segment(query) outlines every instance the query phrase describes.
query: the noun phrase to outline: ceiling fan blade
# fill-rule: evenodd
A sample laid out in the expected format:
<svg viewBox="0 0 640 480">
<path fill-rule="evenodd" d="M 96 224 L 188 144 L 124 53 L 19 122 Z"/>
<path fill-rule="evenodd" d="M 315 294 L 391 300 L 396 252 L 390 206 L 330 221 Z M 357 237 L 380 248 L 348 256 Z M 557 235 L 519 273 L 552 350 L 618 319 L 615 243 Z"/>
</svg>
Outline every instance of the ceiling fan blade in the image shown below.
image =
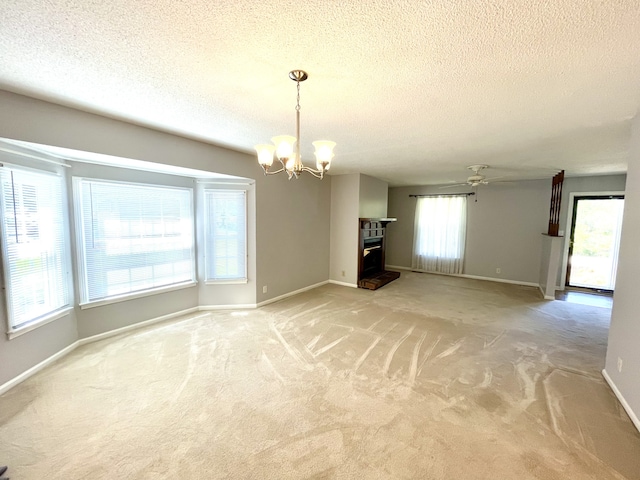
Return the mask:
<svg viewBox="0 0 640 480">
<path fill-rule="evenodd" d="M 483 181 L 491 182 L 492 181 L 503 178 L 505 178 L 508 176 L 500 176 L 496 177 L 484 178 Z"/>
<path fill-rule="evenodd" d="M 457 183 L 459 184 L 455 184 L 443 186 L 439 187 L 439 189 L 445 189 L 458 187 L 463 186 L 468 186 L 468 184 L 466 183 Z"/>
</svg>

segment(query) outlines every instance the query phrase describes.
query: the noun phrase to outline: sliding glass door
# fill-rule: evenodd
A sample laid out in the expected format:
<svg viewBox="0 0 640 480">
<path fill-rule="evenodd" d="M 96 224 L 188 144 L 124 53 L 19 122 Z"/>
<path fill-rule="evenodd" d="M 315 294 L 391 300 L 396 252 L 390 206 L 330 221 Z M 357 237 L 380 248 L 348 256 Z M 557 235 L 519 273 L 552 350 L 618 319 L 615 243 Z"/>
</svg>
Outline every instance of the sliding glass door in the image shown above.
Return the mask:
<svg viewBox="0 0 640 480">
<path fill-rule="evenodd" d="M 614 290 L 624 203 L 624 196 L 607 196 L 599 197 L 595 196 L 581 197 L 575 196 L 574 201 L 566 285 L 573 287 L 579 287 L 597 290 L 610 291 Z"/>
</svg>

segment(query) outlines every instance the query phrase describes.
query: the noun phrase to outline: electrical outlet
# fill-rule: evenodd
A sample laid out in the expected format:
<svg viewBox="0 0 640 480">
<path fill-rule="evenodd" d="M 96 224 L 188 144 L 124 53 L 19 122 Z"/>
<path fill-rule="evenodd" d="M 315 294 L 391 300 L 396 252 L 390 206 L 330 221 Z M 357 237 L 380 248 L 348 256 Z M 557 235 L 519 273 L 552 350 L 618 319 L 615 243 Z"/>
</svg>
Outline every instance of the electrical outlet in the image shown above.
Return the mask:
<svg viewBox="0 0 640 480">
<path fill-rule="evenodd" d="M 265 294 L 266 294 L 268 290 L 267 285 L 264 285 L 262 290 L 264 295 Z"/>
<path fill-rule="evenodd" d="M 344 277 L 345 277 L 345 270 L 342 270 L 341 272 L 341 276 Z"/>
<path fill-rule="evenodd" d="M 501 268 L 496 268 L 496 272 L 497 274 L 501 274 Z"/>
<path fill-rule="evenodd" d="M 619 357 L 618 356 L 617 364 L 618 372 L 620 373 L 622 372 L 623 364 L 623 360 Z"/>
</svg>

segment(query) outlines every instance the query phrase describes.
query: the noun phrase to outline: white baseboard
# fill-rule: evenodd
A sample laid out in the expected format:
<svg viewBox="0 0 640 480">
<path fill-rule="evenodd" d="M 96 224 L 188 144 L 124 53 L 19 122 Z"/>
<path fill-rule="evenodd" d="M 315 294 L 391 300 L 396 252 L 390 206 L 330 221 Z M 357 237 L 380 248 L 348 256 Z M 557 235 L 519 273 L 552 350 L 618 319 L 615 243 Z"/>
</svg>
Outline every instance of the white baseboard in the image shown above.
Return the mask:
<svg viewBox="0 0 640 480">
<path fill-rule="evenodd" d="M 640 432 L 640 419 L 633 410 L 606 371 L 606 369 L 602 369 L 602 374 L 605 380 L 612 390 L 615 395 L 622 405 L 624 409 L 629 416 L 636 429 Z"/>
<path fill-rule="evenodd" d="M 120 328 L 99 334 L 77 340 L 73 343 L 52 355 L 41 362 L 10 380 L 0 386 L 0 395 L 26 380 L 57 360 L 67 355 L 80 346 L 118 335 L 156 323 L 199 311 L 198 306 L 188 309 L 140 322 Z"/>
<path fill-rule="evenodd" d="M 9 390 L 37 373 L 54 362 L 70 353 L 77 348 L 79 342 L 77 341 L 57 352 L 41 362 L 15 377 L 0 386 L 0 396 Z"/>
<path fill-rule="evenodd" d="M 54 362 L 70 353 L 78 347 L 84 345 L 108 338 L 153 324 L 201 311 L 205 312 L 217 310 L 232 310 L 251 309 L 263 306 L 321 286 L 330 282 L 327 280 L 297 290 L 262 302 L 258 304 L 230 305 L 214 305 L 194 307 L 133 324 L 99 334 L 84 338 L 78 340 L 34 366 L 1 385 L 0 386 L 0 395 L 26 380 L 38 372 Z"/>
<path fill-rule="evenodd" d="M 329 282 L 327 283 L 338 285 L 347 287 L 358 288 L 358 285 L 345 282 L 342 282 L 334 280 L 329 280 Z"/>
<path fill-rule="evenodd" d="M 328 284 L 330 280 L 326 280 L 316 284 L 305 287 L 273 298 L 259 303 L 255 306 L 258 308 L 284 299 L 319 287 Z"/>
<path fill-rule="evenodd" d="M 460 275 L 456 275 L 465 278 L 481 280 L 490 281 L 500 283 L 512 284 L 517 285 L 535 287 L 539 287 L 539 284 L 532 282 L 527 282 L 515 280 L 495 278 L 491 277 L 478 276 L 472 275 L 462 274 Z"/>
<path fill-rule="evenodd" d="M 199 307 L 193 307 L 191 308 L 154 318 L 122 327 L 117 329 L 77 340 L 79 346 L 94 342 L 111 337 L 137 329 L 153 324 L 172 319 L 181 316 L 187 315 L 199 311 Z"/>
<path fill-rule="evenodd" d="M 457 277 L 480 280 L 490 281 L 494 282 L 511 284 L 535 287 L 539 287 L 539 283 L 521 281 L 506 279 L 465 274 L 450 274 L 438 272 L 433 272 L 405 267 L 392 265 L 387 265 L 384 267 L 388 269 L 399 270 L 403 270 L 421 273 L 425 273 L 437 275 L 443 275 Z"/>
<path fill-rule="evenodd" d="M 539 284 L 538 287 L 538 288 L 541 294 L 545 300 L 555 300 L 555 296 L 546 295 L 543 289 Z"/>
<path fill-rule="evenodd" d="M 206 311 L 227 310 L 256 309 L 258 304 L 238 304 L 236 305 L 203 305 L 198 307 L 198 311 Z"/>
</svg>

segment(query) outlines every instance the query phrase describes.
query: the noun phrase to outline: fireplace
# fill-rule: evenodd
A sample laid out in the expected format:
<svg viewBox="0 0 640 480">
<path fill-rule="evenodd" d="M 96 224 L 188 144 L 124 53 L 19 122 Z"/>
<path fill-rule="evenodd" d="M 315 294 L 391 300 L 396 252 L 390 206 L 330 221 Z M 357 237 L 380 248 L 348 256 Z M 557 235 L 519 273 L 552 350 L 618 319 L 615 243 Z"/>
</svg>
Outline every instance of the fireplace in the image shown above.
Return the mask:
<svg viewBox="0 0 640 480">
<path fill-rule="evenodd" d="M 358 287 L 374 290 L 396 279 L 400 276 L 399 272 L 385 271 L 385 250 L 386 244 L 385 237 L 387 224 L 396 220 L 395 218 L 360 218 L 359 252 L 358 267 Z"/>
<path fill-rule="evenodd" d="M 382 238 L 365 238 L 362 256 L 362 261 L 363 263 L 361 275 L 363 277 L 371 276 L 383 270 L 384 270 L 383 257 L 383 243 Z"/>
</svg>

